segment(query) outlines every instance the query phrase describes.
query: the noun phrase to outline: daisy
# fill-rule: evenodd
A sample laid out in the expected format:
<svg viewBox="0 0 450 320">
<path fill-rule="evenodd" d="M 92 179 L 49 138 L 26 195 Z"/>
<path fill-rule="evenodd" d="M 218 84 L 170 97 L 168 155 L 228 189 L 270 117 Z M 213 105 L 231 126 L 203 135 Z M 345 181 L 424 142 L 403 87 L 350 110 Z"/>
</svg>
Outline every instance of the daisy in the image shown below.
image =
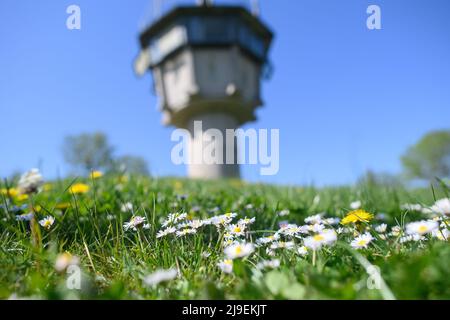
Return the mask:
<svg viewBox="0 0 450 320">
<path fill-rule="evenodd" d="M 244 236 L 245 232 L 246 225 L 235 224 L 234 224 L 227 226 L 228 232 L 231 236 Z"/>
<path fill-rule="evenodd" d="M 383 223 L 384 224 L 381 224 L 375 227 L 375 230 L 379 233 L 385 233 L 387 229 L 387 224 Z"/>
<path fill-rule="evenodd" d="M 407 204 L 402 204 L 400 207 L 401 210 L 410 211 L 414 211 L 419 212 L 423 210 L 423 209 L 422 205 L 418 204 L 413 204 L 405 203 Z"/>
<path fill-rule="evenodd" d="M 306 246 L 302 246 L 297 249 L 297 253 L 301 256 L 306 256 L 308 253 L 307 247 Z"/>
<path fill-rule="evenodd" d="M 142 226 L 147 229 L 148 227 L 149 229 L 149 225 L 145 225 L 146 218 L 141 216 L 135 216 L 131 218 L 129 222 L 126 222 L 123 226 L 125 231 L 127 231 L 130 229 L 134 230 L 132 231 L 137 231 L 137 228 L 141 226 Z"/>
<path fill-rule="evenodd" d="M 69 266 L 74 265 L 78 265 L 79 263 L 79 258 L 70 254 L 71 253 L 64 252 L 66 253 L 59 254 L 56 259 L 54 267 L 57 272 L 62 272 L 66 270 Z"/>
<path fill-rule="evenodd" d="M 263 269 L 267 268 L 274 269 L 279 267 L 280 265 L 280 261 L 279 259 L 276 259 L 272 260 L 264 260 L 258 263 L 256 266 L 259 269 Z"/>
<path fill-rule="evenodd" d="M 133 204 L 131 202 L 127 202 L 122 204 L 120 210 L 125 213 L 125 212 L 129 212 L 133 210 Z"/>
<path fill-rule="evenodd" d="M 441 199 L 435 202 L 435 204 L 431 207 L 428 209 L 433 213 L 437 213 L 437 214 L 450 216 L 450 199 L 448 198 L 443 198 L 445 199 Z"/>
<path fill-rule="evenodd" d="M 422 235 L 433 232 L 434 230 L 438 229 L 439 224 L 435 221 L 429 220 L 421 220 L 423 221 L 413 222 L 406 225 L 406 233 L 410 235 L 413 234 L 417 234 Z"/>
<path fill-rule="evenodd" d="M 328 218 L 323 221 L 326 224 L 331 225 L 335 225 L 339 224 L 340 220 L 339 218 L 333 217 L 335 218 L 331 217 L 333 218 Z"/>
<path fill-rule="evenodd" d="M 159 238 L 167 236 L 167 235 L 175 233 L 178 230 L 174 227 L 168 227 L 168 228 L 161 230 L 157 233 L 156 238 Z"/>
<path fill-rule="evenodd" d="M 417 242 L 422 240 L 426 240 L 426 238 L 425 237 L 421 235 L 416 233 L 416 234 L 407 235 L 399 238 L 399 242 L 402 243 L 410 242 L 412 241 Z"/>
<path fill-rule="evenodd" d="M 314 250 L 320 249 L 323 245 L 330 245 L 334 243 L 337 239 L 337 236 L 335 231 L 330 229 L 327 229 L 322 232 L 313 236 L 308 237 L 304 239 L 304 243 L 305 247 Z"/>
<path fill-rule="evenodd" d="M 346 224 L 364 222 L 368 222 L 373 219 L 373 214 L 367 212 L 363 210 L 356 210 L 350 212 L 341 220 L 341 224 L 345 225 Z"/>
<path fill-rule="evenodd" d="M 322 218 L 323 214 L 321 213 L 319 214 L 313 215 L 308 217 L 304 219 L 305 223 L 312 224 L 318 224 L 322 222 Z"/>
<path fill-rule="evenodd" d="M 282 217 L 286 216 L 290 214 L 290 211 L 288 210 L 283 210 L 279 212 L 278 211 L 278 216 Z"/>
<path fill-rule="evenodd" d="M 271 246 L 270 245 L 270 249 L 274 250 L 277 249 L 292 249 L 294 246 L 295 245 L 294 242 L 290 241 L 286 242 L 282 241 L 276 241 L 278 242 L 273 242 Z"/>
<path fill-rule="evenodd" d="M 38 192 L 38 189 L 42 186 L 44 182 L 43 178 L 38 169 L 31 169 L 31 170 L 23 174 L 20 179 L 18 183 L 18 192 L 21 194 L 29 194 Z"/>
<path fill-rule="evenodd" d="M 351 246 L 356 249 L 366 248 L 373 239 L 372 235 L 370 233 L 367 233 L 360 235 L 354 239 L 351 243 Z"/>
<path fill-rule="evenodd" d="M 450 233 L 448 229 L 444 229 L 440 230 L 439 229 L 432 231 L 432 236 L 440 240 L 445 241 L 449 240 L 450 238 Z"/>
<path fill-rule="evenodd" d="M 167 270 L 158 270 L 144 278 L 144 282 L 146 285 L 154 287 L 163 282 L 166 282 L 175 279 L 178 275 L 178 273 L 176 269 L 171 269 Z"/>
<path fill-rule="evenodd" d="M 254 223 L 256 219 L 254 218 L 256 217 L 250 218 L 245 217 L 244 219 L 240 219 L 238 222 L 239 226 L 240 225 L 246 226 Z"/>
<path fill-rule="evenodd" d="M 43 219 L 39 221 L 39 224 L 46 229 L 49 230 L 54 223 L 55 220 L 54 217 L 50 216 L 48 216 Z"/>
<path fill-rule="evenodd" d="M 401 227 L 399 226 L 393 226 L 391 229 L 391 231 L 389 235 L 391 236 L 395 236 L 395 237 L 400 235 L 402 231 Z"/>
<path fill-rule="evenodd" d="M 187 218 L 187 214 L 185 213 L 170 213 L 166 219 L 162 224 L 163 227 L 166 227 L 170 225 L 176 224 L 176 223 L 184 220 Z"/>
<path fill-rule="evenodd" d="M 250 255 L 254 250 L 254 245 L 250 243 L 239 243 L 226 247 L 224 251 L 228 259 L 233 259 L 245 257 Z"/>
<path fill-rule="evenodd" d="M 360 209 L 362 204 L 361 201 L 355 201 L 350 204 L 350 208 L 354 210 Z"/>
<path fill-rule="evenodd" d="M 177 237 L 182 237 L 190 234 L 194 234 L 197 233 L 197 229 L 187 228 L 181 230 L 176 232 Z"/>
<path fill-rule="evenodd" d="M 280 238 L 279 234 L 276 233 L 270 236 L 260 238 L 256 240 L 257 244 L 263 245 L 266 244 L 273 243 L 271 242 L 276 241 Z"/>
<path fill-rule="evenodd" d="M 228 274 L 232 273 L 233 269 L 233 260 L 231 259 L 226 259 L 221 261 L 216 265 L 219 267 L 221 271 L 227 274 Z"/>
</svg>

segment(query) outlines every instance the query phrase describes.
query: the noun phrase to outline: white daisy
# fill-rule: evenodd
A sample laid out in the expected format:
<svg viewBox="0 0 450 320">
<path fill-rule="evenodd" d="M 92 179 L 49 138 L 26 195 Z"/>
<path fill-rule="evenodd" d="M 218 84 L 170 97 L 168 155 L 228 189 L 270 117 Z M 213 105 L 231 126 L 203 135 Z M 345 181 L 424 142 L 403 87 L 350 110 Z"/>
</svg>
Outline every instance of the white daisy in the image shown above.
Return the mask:
<svg viewBox="0 0 450 320">
<path fill-rule="evenodd" d="M 254 250 L 254 245 L 250 243 L 239 243 L 226 247 L 224 251 L 228 259 L 233 259 L 245 257 L 250 255 Z"/>
<path fill-rule="evenodd" d="M 227 274 L 228 274 L 232 273 L 233 269 L 233 260 L 231 259 L 225 259 L 221 261 L 216 265 L 220 268 L 220 270 L 223 272 Z"/>
<path fill-rule="evenodd" d="M 122 204 L 120 210 L 125 213 L 126 212 L 131 212 L 133 209 L 133 204 L 131 202 L 127 202 Z"/>
<path fill-rule="evenodd" d="M 448 229 L 444 229 L 440 230 L 439 229 L 432 231 L 432 236 L 439 239 L 439 240 L 446 241 L 450 239 L 450 231 Z"/>
<path fill-rule="evenodd" d="M 167 236 L 167 235 L 175 233 L 178 230 L 174 227 L 168 227 L 168 228 L 161 230 L 157 233 L 156 237 L 159 238 Z"/>
<path fill-rule="evenodd" d="M 335 231 L 330 229 L 326 229 L 326 230 L 313 236 L 308 237 L 304 239 L 304 245 L 308 248 L 313 249 L 311 250 L 316 250 L 320 249 L 323 245 L 330 245 L 334 243 L 337 239 L 337 236 Z"/>
<path fill-rule="evenodd" d="M 276 241 L 271 244 L 270 249 L 274 250 L 277 249 L 290 249 L 294 248 L 295 243 L 291 241 L 286 241 L 288 242 L 282 241 Z"/>
<path fill-rule="evenodd" d="M 441 199 L 435 202 L 435 204 L 428 209 L 433 213 L 439 214 L 442 215 L 450 215 L 450 199 L 448 198 L 443 198 L 445 199 Z"/>
<path fill-rule="evenodd" d="M 387 224 L 383 223 L 384 224 L 381 224 L 375 227 L 375 230 L 379 233 L 385 233 L 387 229 Z"/>
<path fill-rule="evenodd" d="M 256 217 L 250 218 L 245 217 L 244 219 L 240 219 L 238 222 L 238 225 L 241 225 L 246 226 L 254 223 L 256 219 L 254 218 Z"/>
<path fill-rule="evenodd" d="M 360 209 L 362 204 L 361 201 L 357 200 L 359 201 L 355 201 L 350 204 L 350 208 L 354 210 Z"/>
<path fill-rule="evenodd" d="M 434 230 L 438 229 L 439 224 L 435 221 L 429 220 L 421 220 L 423 221 L 413 222 L 406 225 L 406 233 L 411 235 L 412 234 L 417 234 L 422 235 L 433 232 Z"/>
<path fill-rule="evenodd" d="M 370 243 L 373 239 L 373 237 L 370 233 L 366 233 L 361 235 L 360 235 L 354 239 L 351 243 L 351 246 L 356 249 L 367 248 Z"/>
<path fill-rule="evenodd" d="M 236 224 L 232 224 L 227 227 L 228 233 L 232 236 L 244 236 L 245 232 L 246 225 Z"/>
<path fill-rule="evenodd" d="M 322 219 L 323 213 L 318 213 L 320 214 L 313 215 L 308 217 L 304 219 L 305 223 L 312 224 L 318 224 L 322 222 Z"/>
<path fill-rule="evenodd" d="M 288 210 L 280 210 L 282 211 L 278 212 L 278 216 L 282 217 L 286 216 L 290 214 L 290 211 Z"/>
<path fill-rule="evenodd" d="M 300 256 L 306 256 L 308 254 L 308 250 L 307 250 L 306 246 L 302 246 L 298 248 L 297 251 Z"/>
<path fill-rule="evenodd" d="M 272 260 L 264 260 L 258 263 L 256 267 L 259 269 L 263 269 L 267 268 L 274 269 L 279 267 L 280 265 L 280 261 L 279 259 L 276 259 Z"/>
<path fill-rule="evenodd" d="M 197 233 L 197 229 L 187 228 L 180 230 L 176 232 L 176 236 L 178 237 L 182 237 L 190 234 L 195 234 Z"/>
<path fill-rule="evenodd" d="M 46 229 L 50 229 L 52 225 L 53 225 L 55 220 L 54 217 L 50 216 L 47 216 L 39 221 L 39 224 Z"/>
<path fill-rule="evenodd" d="M 149 225 L 145 225 L 146 218 L 141 216 L 135 216 L 131 218 L 129 222 L 124 223 L 123 228 L 124 226 L 124 230 L 127 231 L 130 229 L 134 230 L 132 231 L 137 231 L 137 228 L 141 226 L 147 229 L 149 228 Z"/>
<path fill-rule="evenodd" d="M 163 282 L 166 282 L 175 279 L 178 275 L 178 273 L 176 269 L 171 269 L 167 270 L 158 270 L 144 278 L 144 282 L 146 285 L 154 287 Z"/>
<path fill-rule="evenodd" d="M 423 210 L 423 209 L 422 205 L 418 204 L 414 204 L 406 203 L 407 204 L 402 204 L 400 207 L 401 210 L 410 211 L 414 211 L 419 212 Z"/>
<path fill-rule="evenodd" d="M 257 244 L 264 245 L 264 244 L 273 243 L 271 242 L 275 241 L 279 240 L 280 237 L 278 233 L 276 233 L 270 236 L 260 238 L 256 240 Z"/>
</svg>

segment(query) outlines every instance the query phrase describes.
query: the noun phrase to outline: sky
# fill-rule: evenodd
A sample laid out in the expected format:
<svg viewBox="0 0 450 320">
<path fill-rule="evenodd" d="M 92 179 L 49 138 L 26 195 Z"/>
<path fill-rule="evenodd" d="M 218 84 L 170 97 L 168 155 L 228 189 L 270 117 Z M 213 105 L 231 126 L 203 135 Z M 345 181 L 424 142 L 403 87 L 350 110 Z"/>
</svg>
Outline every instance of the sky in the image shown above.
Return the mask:
<svg viewBox="0 0 450 320">
<path fill-rule="evenodd" d="M 407 148 L 429 131 L 450 128 L 450 0 L 261 0 L 261 18 L 276 33 L 269 59 L 274 67 L 273 77 L 263 82 L 262 95 L 265 105 L 257 111 L 258 121 L 243 128 L 280 129 L 280 170 L 275 176 L 259 176 L 260 166 L 247 165 L 242 168 L 243 178 L 250 181 L 283 184 L 335 185 L 352 183 L 367 170 L 397 174 L 401 171 L 400 158 Z M 144 156 L 155 176 L 184 176 L 187 168 L 172 164 L 169 154 L 176 143 L 169 141 L 173 128 L 162 126 L 150 75 L 140 78 L 135 75 L 132 65 L 139 51 L 138 32 L 153 18 L 152 1 L 90 0 L 1 0 L 0 9 L 0 177 L 38 166 L 47 178 L 66 174 L 69 169 L 62 156 L 62 143 L 65 135 L 99 131 L 107 134 L 118 155 L 131 154 Z M 66 25 L 66 9 L 71 3 L 81 7 L 81 30 L 67 30 Z M 372 4 L 381 6 L 382 30 L 367 30 L 367 7 Z M 165 10 L 180 2 L 194 3 L 194 1 L 166 1 Z M 247 1 L 224 1 L 219 3 L 247 3 Z"/>
</svg>

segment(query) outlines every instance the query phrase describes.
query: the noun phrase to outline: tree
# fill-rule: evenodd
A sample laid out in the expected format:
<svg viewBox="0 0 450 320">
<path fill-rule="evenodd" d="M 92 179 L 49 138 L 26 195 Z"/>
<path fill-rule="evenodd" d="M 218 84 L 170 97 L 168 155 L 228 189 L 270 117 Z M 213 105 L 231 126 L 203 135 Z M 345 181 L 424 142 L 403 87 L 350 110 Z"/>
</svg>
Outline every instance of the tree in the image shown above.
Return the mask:
<svg viewBox="0 0 450 320">
<path fill-rule="evenodd" d="M 450 175 L 450 130 L 434 131 L 426 135 L 415 145 L 409 148 L 406 153 L 401 159 L 407 177 L 412 178 L 431 180 L 436 177 L 441 178 L 448 178 Z"/>
<path fill-rule="evenodd" d="M 94 169 L 107 171 L 111 169 L 113 164 L 113 151 L 114 149 L 109 143 L 106 135 L 102 133 L 98 132 L 93 134 L 85 133 L 74 136 L 69 136 L 65 138 L 63 148 L 64 158 L 75 170 L 87 173 Z"/>
<path fill-rule="evenodd" d="M 115 159 L 115 170 L 122 172 L 126 172 L 130 174 L 143 175 L 149 175 L 149 172 L 148 165 L 145 159 L 141 157 L 137 156 L 136 156 L 127 155 L 119 157 L 116 161 Z"/>
</svg>

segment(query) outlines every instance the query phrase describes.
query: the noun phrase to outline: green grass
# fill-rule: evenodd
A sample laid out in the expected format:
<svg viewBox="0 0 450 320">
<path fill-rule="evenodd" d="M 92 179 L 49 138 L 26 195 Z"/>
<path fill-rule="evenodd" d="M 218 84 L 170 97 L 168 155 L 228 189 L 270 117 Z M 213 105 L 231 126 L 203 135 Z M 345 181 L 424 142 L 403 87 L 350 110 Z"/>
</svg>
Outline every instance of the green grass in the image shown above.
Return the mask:
<svg viewBox="0 0 450 320">
<path fill-rule="evenodd" d="M 196 234 L 183 237 L 169 236 L 157 240 L 156 235 L 168 214 L 172 212 L 186 212 L 191 219 L 202 219 L 229 212 L 237 212 L 238 218 L 257 217 L 245 237 L 246 241 L 253 242 L 260 237 L 273 234 L 283 219 L 302 226 L 306 216 L 326 211 L 326 217 L 342 217 L 350 211 L 349 205 L 352 201 L 361 200 L 364 209 L 375 214 L 384 213 L 389 227 L 423 219 L 423 213 L 401 211 L 399 206 L 404 203 L 420 203 L 431 205 L 437 199 L 448 196 L 448 188 L 407 190 L 397 186 L 360 185 L 356 187 L 324 188 L 283 187 L 257 184 L 245 184 L 238 181 L 209 182 L 133 177 L 121 182 L 118 176 L 105 176 L 98 179 L 76 179 L 91 186 L 86 194 L 72 194 L 68 189 L 74 180 L 53 181 L 50 188 L 21 203 L 6 194 L 1 195 L 0 222 L 0 298 L 23 297 L 50 299 L 80 298 L 85 299 L 360 299 L 450 299 L 450 247 L 448 242 L 427 236 L 427 241 L 400 243 L 398 237 L 390 237 L 386 240 L 377 238 L 365 249 L 356 251 L 349 246 L 354 234 L 339 234 L 337 243 L 301 257 L 296 250 L 277 250 L 275 257 L 268 257 L 265 248 L 258 248 L 247 258 L 234 260 L 233 274 L 225 274 L 216 266 L 224 257 L 223 232 L 218 232 L 214 226 L 203 226 Z M 81 290 L 69 290 L 65 283 L 70 274 L 55 271 L 55 258 L 64 251 L 79 257 L 83 276 Z M 13 212 L 14 206 L 24 203 L 35 206 L 37 221 L 48 215 L 55 216 L 55 222 L 48 231 L 37 224 L 32 229 L 28 221 L 16 221 L 15 215 L 29 211 Z M 152 287 L 146 286 L 142 279 L 156 270 L 176 268 L 180 273 L 177 279 Z M 383 285 L 379 289 L 369 289 L 366 284 L 369 276 L 365 269 L 371 265 L 379 266 Z M 123 225 L 134 215 L 145 216 L 151 228 L 125 231 Z M 258 262 L 275 258 L 281 260 L 278 268 L 261 270 L 255 267 Z M 121 212 L 121 206 L 129 201 L 133 204 L 134 212 Z M 373 227 L 381 221 L 372 220 L 366 227 L 375 235 Z M 289 210 L 290 214 L 281 218 L 276 214 L 282 210 Z M 57 204 L 70 204 L 67 209 L 58 209 Z M 296 246 L 302 245 L 302 239 L 294 239 Z"/>
</svg>

